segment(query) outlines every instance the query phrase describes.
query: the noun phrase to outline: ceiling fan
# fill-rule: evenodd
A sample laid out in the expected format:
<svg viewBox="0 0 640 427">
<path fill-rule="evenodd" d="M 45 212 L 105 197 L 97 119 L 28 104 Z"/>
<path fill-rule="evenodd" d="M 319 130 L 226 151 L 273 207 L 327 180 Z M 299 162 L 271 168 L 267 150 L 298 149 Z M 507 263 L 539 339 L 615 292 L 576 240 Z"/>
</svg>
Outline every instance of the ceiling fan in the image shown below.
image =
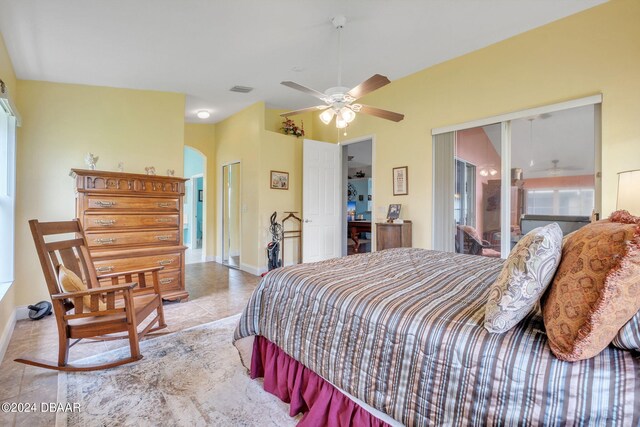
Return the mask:
<svg viewBox="0 0 640 427">
<path fill-rule="evenodd" d="M 330 21 L 338 31 L 338 86 L 327 89 L 324 93 L 304 86 L 291 81 L 283 81 L 281 84 L 315 97 L 321 100 L 326 104 L 292 111 L 281 114 L 282 117 L 313 111 L 324 111 L 320 114 L 320 118 L 323 123 L 328 124 L 336 117 L 336 127 L 340 129 L 345 128 L 355 119 L 356 113 L 362 113 L 397 122 L 402 121 L 405 115 L 371 106 L 355 103 L 358 99 L 390 83 L 389 79 L 385 76 L 376 74 L 353 88 L 343 87 L 341 83 L 341 31 L 347 20 L 344 16 L 336 16 Z"/>
<path fill-rule="evenodd" d="M 551 160 L 552 166 L 548 168 L 538 169 L 531 170 L 531 172 L 546 172 L 550 175 L 555 176 L 559 175 L 562 171 L 575 171 L 582 170 L 581 168 L 573 166 L 565 166 L 559 167 L 558 165 L 560 161 L 556 159 Z"/>
</svg>

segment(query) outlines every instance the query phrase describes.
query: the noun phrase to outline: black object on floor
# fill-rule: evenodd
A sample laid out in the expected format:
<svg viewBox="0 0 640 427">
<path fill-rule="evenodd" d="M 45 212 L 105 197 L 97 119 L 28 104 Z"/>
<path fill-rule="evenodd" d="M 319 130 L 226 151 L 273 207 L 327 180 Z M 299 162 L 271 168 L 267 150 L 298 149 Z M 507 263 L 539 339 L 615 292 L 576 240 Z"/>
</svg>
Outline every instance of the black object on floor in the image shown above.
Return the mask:
<svg viewBox="0 0 640 427">
<path fill-rule="evenodd" d="M 52 304 L 47 301 L 41 301 L 34 305 L 28 305 L 29 313 L 29 318 L 33 320 L 39 320 L 43 318 L 48 315 L 52 315 Z"/>
</svg>

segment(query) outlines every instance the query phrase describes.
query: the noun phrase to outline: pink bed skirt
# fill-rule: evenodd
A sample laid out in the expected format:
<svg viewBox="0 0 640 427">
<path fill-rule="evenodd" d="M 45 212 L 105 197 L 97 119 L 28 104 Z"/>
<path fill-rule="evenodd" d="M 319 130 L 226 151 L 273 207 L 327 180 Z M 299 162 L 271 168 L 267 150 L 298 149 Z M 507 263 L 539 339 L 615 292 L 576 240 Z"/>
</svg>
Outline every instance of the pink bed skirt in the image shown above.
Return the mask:
<svg viewBox="0 0 640 427">
<path fill-rule="evenodd" d="M 388 424 L 375 417 L 354 402 L 321 377 L 287 354 L 275 344 L 261 336 L 255 336 L 251 364 L 251 378 L 264 377 L 264 389 L 290 405 L 289 416 L 294 416 L 300 413 L 305 413 L 297 426 L 359 426 L 388 427 Z"/>
</svg>

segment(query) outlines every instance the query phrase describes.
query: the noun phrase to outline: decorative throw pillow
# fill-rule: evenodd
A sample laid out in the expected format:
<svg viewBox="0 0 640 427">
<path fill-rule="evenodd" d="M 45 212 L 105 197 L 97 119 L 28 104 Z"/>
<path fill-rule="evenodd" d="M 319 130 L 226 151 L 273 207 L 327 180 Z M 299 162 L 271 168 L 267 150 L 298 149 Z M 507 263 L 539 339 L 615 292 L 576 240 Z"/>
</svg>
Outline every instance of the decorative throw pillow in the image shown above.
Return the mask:
<svg viewBox="0 0 640 427">
<path fill-rule="evenodd" d="M 621 349 L 628 350 L 640 350 L 640 311 L 633 317 L 622 327 L 612 342 L 612 345 Z"/>
<path fill-rule="evenodd" d="M 616 212 L 608 220 L 590 224 L 578 230 L 568 240 L 563 249 L 562 260 L 543 306 L 543 316 L 551 350 L 560 360 L 573 361 L 587 359 L 596 355 L 612 342 L 620 330 L 640 309 L 640 227 L 636 218 L 625 212 Z"/>
<path fill-rule="evenodd" d="M 523 319 L 537 304 L 551 281 L 560 261 L 562 246 L 562 231 L 555 222 L 546 226 L 537 228 L 526 234 L 517 244 L 509 255 L 497 280 L 491 286 L 485 312 L 485 319 L 484 326 L 489 332 L 500 333 L 508 331 Z"/>
<path fill-rule="evenodd" d="M 70 292 L 85 291 L 88 289 L 86 285 L 76 273 L 62 265 L 60 265 L 58 271 L 58 277 L 60 285 L 65 292 Z M 91 303 L 91 296 L 87 295 L 83 297 L 83 311 L 87 312 L 90 311 Z M 100 310 L 106 310 L 106 305 L 103 301 L 99 301 L 99 306 Z"/>
</svg>

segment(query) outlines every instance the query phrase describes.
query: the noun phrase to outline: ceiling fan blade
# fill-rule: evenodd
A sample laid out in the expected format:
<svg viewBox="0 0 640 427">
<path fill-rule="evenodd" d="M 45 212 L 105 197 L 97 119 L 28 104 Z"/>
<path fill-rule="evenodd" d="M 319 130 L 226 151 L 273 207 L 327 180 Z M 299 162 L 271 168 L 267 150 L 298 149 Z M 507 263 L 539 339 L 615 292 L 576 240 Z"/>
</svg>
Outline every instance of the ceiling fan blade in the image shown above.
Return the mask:
<svg viewBox="0 0 640 427">
<path fill-rule="evenodd" d="M 279 115 L 282 117 L 285 117 L 293 115 L 300 114 L 307 112 L 320 111 L 329 108 L 329 106 L 327 105 L 320 105 L 312 107 L 291 111 Z"/>
<path fill-rule="evenodd" d="M 282 81 L 281 84 L 296 90 L 300 91 L 317 98 L 323 100 L 326 96 L 325 94 L 316 90 L 306 87 L 294 82 L 290 81 Z"/>
<path fill-rule="evenodd" d="M 375 107 L 364 105 L 363 104 L 358 112 L 371 115 L 381 118 L 393 121 L 398 122 L 404 119 L 404 115 L 402 114 L 382 109 Z"/>
<path fill-rule="evenodd" d="M 378 74 L 376 74 L 371 77 L 357 86 L 350 90 L 347 94 L 355 99 L 357 99 L 386 85 L 390 83 L 390 80 L 385 76 Z"/>
</svg>

